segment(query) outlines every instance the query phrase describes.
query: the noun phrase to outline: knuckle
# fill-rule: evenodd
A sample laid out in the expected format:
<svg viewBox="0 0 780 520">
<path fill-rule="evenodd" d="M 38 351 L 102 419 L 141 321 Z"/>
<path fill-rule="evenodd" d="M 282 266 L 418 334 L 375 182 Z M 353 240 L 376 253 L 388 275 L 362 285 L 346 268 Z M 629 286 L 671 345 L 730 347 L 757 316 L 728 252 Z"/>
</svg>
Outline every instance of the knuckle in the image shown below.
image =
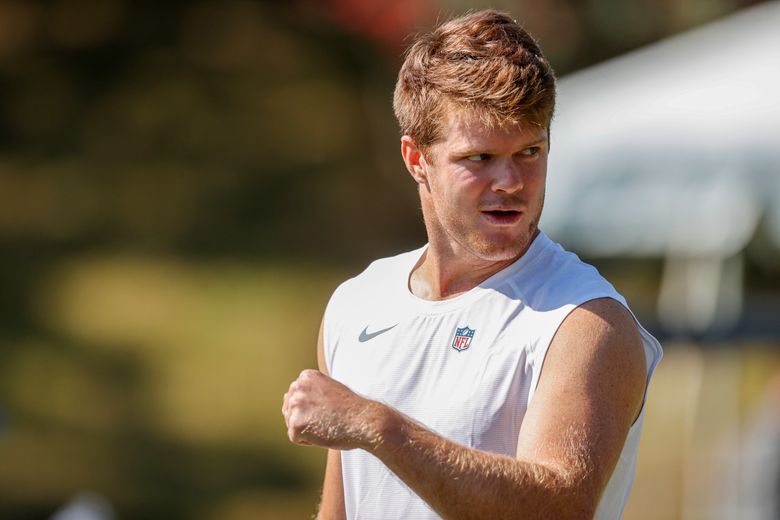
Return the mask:
<svg viewBox="0 0 780 520">
<path fill-rule="evenodd" d="M 309 379 L 313 377 L 314 377 L 317 372 L 316 370 L 310 369 L 305 369 L 300 373 L 299 378 L 302 379 Z"/>
<path fill-rule="evenodd" d="M 301 417 L 301 414 L 297 410 L 293 408 L 288 411 L 288 422 L 291 427 L 297 427 L 295 428 L 301 427 L 304 422 Z"/>
<path fill-rule="evenodd" d="M 303 429 L 300 425 L 290 426 L 290 431 L 291 437 L 294 441 L 294 442 L 299 440 L 303 438 L 303 434 L 304 430 Z"/>
<path fill-rule="evenodd" d="M 292 396 L 288 401 L 288 409 L 292 414 L 292 411 L 296 409 L 301 405 L 301 400 L 296 396 Z"/>
</svg>

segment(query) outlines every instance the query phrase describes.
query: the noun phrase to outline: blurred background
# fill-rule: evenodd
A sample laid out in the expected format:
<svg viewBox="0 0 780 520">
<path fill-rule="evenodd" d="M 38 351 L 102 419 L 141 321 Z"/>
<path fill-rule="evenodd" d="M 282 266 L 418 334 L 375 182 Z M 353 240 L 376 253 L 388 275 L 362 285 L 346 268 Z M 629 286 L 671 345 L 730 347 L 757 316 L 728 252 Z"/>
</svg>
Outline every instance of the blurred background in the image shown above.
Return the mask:
<svg viewBox="0 0 780 520">
<path fill-rule="evenodd" d="M 0 519 L 308 519 L 316 509 L 325 451 L 289 445 L 280 411 L 282 395 L 301 369 L 315 366 L 315 341 L 321 313 L 333 288 L 377 257 L 418 246 L 425 241 L 415 188 L 401 164 L 390 98 L 408 35 L 452 14 L 489 6 L 509 11 L 537 37 L 560 77 L 560 105 L 553 125 L 547 208 L 541 228 L 594 264 L 624 293 L 642 321 L 662 340 L 667 353 L 652 382 L 637 479 L 625 519 L 780 518 L 780 82 L 780 3 L 748 0 L 495 0 L 336 0 L 254 1 L 0 0 Z"/>
</svg>

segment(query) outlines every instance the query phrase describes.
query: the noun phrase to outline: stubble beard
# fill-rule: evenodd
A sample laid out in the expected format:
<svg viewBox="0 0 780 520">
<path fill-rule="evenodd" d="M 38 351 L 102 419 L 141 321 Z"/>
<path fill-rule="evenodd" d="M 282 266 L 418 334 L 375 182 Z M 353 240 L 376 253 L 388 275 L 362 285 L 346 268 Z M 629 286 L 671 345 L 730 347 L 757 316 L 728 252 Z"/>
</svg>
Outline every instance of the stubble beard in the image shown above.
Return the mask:
<svg viewBox="0 0 780 520">
<path fill-rule="evenodd" d="M 469 229 L 467 222 L 456 219 L 446 224 L 440 220 L 438 227 L 462 248 L 478 259 L 489 262 L 508 262 L 518 259 L 530 246 L 538 231 L 538 226 L 544 201 L 544 192 L 539 209 L 523 231 L 513 238 L 503 236 L 493 237 L 477 229 Z"/>
<path fill-rule="evenodd" d="M 536 236 L 544 204 L 545 194 L 543 190 L 540 196 L 539 207 L 532 219 L 529 223 L 525 231 L 520 233 L 515 239 L 509 240 L 503 244 L 498 244 L 493 240 L 486 240 L 487 236 L 474 233 L 474 239 L 470 241 L 474 246 L 471 252 L 483 260 L 499 262 L 504 261 L 515 260 L 525 253 Z"/>
<path fill-rule="evenodd" d="M 529 223 L 526 230 L 513 240 L 508 240 L 504 243 L 497 243 L 493 240 L 486 240 L 484 236 L 476 236 L 475 240 L 471 240 L 471 247 L 469 247 L 474 255 L 484 260 L 495 262 L 501 262 L 515 260 L 521 256 L 527 250 L 536 234 L 538 227 L 538 217 L 535 220 Z"/>
<path fill-rule="evenodd" d="M 545 189 L 540 195 L 539 207 L 526 229 L 513 239 L 505 237 L 492 238 L 467 224 L 466 220 L 456 219 L 442 219 L 433 200 L 421 200 L 421 207 L 428 235 L 429 242 L 436 236 L 446 235 L 474 257 L 484 261 L 493 262 L 505 262 L 518 259 L 529 247 L 536 235 L 545 199 Z M 526 211 L 532 209 L 526 207 Z"/>
</svg>

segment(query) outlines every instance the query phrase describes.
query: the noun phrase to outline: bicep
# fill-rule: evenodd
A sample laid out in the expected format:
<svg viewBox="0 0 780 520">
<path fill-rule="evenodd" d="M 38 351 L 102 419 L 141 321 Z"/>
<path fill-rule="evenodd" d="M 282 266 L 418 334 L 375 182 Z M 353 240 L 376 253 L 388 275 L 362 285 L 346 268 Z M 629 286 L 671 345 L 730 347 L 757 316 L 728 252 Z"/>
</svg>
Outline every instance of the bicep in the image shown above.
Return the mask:
<svg viewBox="0 0 780 520">
<path fill-rule="evenodd" d="M 645 358 L 641 339 L 633 316 L 617 301 L 607 298 L 590 301 L 573 310 L 560 326 L 548 348 L 535 394 L 523 420 L 517 448 L 519 458 L 552 466 L 580 479 L 587 491 L 597 498 L 604 489 L 617 462 L 631 425 L 641 409 L 646 379 Z"/>
</svg>

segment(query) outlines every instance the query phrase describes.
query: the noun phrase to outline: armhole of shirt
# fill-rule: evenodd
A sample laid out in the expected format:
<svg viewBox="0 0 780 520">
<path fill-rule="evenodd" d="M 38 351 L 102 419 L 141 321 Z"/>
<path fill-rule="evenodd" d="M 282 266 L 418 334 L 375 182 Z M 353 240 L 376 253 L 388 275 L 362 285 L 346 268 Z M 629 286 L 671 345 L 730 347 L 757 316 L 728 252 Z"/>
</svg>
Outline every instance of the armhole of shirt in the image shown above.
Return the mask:
<svg viewBox="0 0 780 520">
<path fill-rule="evenodd" d="M 337 314 L 334 301 L 338 292 L 338 288 L 333 294 L 326 307 L 323 316 L 323 339 L 323 356 L 327 372 L 332 378 L 333 374 L 333 361 L 335 353 L 335 347 L 332 340 L 334 336 L 333 332 L 334 322 L 337 318 Z"/>
<path fill-rule="evenodd" d="M 646 377 L 642 404 L 638 415 L 632 426 L 641 418 L 645 410 L 647 399 L 647 395 L 651 378 L 658 364 L 663 356 L 663 351 L 661 346 L 657 339 L 647 332 L 630 309 L 628 309 L 634 319 L 640 334 L 645 355 L 646 365 Z"/>
<path fill-rule="evenodd" d="M 625 302 L 611 294 L 597 294 L 588 297 L 575 304 L 568 304 L 560 308 L 560 315 L 557 325 L 550 336 L 541 338 L 539 342 L 541 348 L 536 349 L 533 356 L 534 368 L 532 374 L 532 380 L 529 390 L 528 403 L 529 407 L 535 394 L 545 359 L 551 343 L 564 321 L 575 309 L 592 300 L 603 298 L 610 298 L 621 304 L 631 315 L 637 327 L 642 342 L 646 363 L 646 376 L 642 402 L 639 412 L 632 423 L 632 427 L 640 418 L 644 412 L 650 380 L 653 373 L 662 356 L 662 350 L 658 341 L 644 329 L 634 314 Z"/>
</svg>

